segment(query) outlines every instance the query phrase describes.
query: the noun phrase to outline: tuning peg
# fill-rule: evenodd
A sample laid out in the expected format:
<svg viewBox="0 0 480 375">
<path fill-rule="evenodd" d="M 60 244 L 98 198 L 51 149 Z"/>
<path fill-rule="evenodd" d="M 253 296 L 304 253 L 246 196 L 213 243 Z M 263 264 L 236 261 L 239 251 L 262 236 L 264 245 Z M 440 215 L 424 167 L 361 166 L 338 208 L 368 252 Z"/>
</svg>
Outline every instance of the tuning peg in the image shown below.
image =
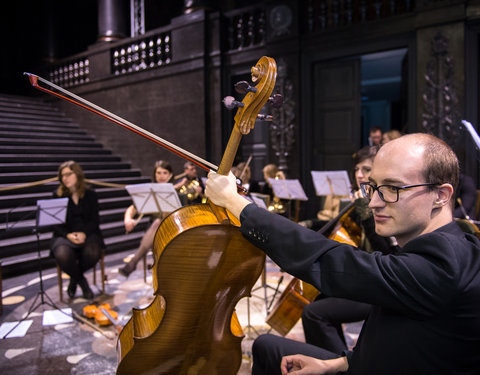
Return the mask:
<svg viewBox="0 0 480 375">
<path fill-rule="evenodd" d="M 272 107 L 277 108 L 278 108 L 282 107 L 283 103 L 283 96 L 280 94 L 276 94 L 272 96 L 274 97 L 270 97 L 269 99 L 269 103 L 270 101 Z"/>
<path fill-rule="evenodd" d="M 249 92 L 257 93 L 257 88 L 250 85 L 248 82 L 244 81 L 239 81 L 241 82 L 237 82 L 234 86 L 236 92 L 241 94 L 245 94 Z"/>
<path fill-rule="evenodd" d="M 223 102 L 226 108 L 230 110 L 240 107 L 244 107 L 245 104 L 242 102 L 237 101 L 234 97 L 230 96 L 226 96 L 223 100 Z"/>
<path fill-rule="evenodd" d="M 270 115 L 258 114 L 257 117 L 258 120 L 265 121 L 272 121 L 273 119 L 274 118 Z"/>
</svg>

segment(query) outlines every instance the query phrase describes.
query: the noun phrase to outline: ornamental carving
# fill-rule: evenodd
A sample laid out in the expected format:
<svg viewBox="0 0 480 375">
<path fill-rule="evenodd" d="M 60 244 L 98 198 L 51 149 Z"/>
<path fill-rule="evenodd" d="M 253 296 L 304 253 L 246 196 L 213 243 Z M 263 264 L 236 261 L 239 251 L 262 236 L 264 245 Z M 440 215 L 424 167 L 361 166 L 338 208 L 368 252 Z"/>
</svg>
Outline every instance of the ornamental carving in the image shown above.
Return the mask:
<svg viewBox="0 0 480 375">
<path fill-rule="evenodd" d="M 272 113 L 273 119 L 270 128 L 270 134 L 271 146 L 278 161 L 277 164 L 280 170 L 286 172 L 288 169 L 287 160 L 290 155 L 292 147 L 295 141 L 295 103 L 293 99 L 293 83 L 288 77 L 286 62 L 282 59 L 278 63 L 277 68 L 276 93 L 283 95 L 283 105 L 279 108 L 272 108 Z"/>
<path fill-rule="evenodd" d="M 458 99 L 454 83 L 454 64 L 453 59 L 448 53 L 448 39 L 439 32 L 432 40 L 432 57 L 426 66 L 425 85 L 422 96 L 424 111 L 422 115 L 422 125 L 426 131 L 439 137 L 448 143 L 456 138 L 457 133 L 456 129 L 456 125 L 460 119 L 458 108 Z"/>
</svg>

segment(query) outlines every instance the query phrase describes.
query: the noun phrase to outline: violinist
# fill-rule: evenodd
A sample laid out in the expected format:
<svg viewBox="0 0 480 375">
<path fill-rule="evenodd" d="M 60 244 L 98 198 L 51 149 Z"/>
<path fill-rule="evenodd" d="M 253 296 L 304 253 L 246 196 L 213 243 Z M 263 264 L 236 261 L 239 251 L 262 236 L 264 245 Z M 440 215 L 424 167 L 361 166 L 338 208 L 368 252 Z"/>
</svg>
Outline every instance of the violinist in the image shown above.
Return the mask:
<svg viewBox="0 0 480 375">
<path fill-rule="evenodd" d="M 253 344 L 253 374 L 285 374 L 289 373 L 322 374 L 344 372 L 348 374 L 477 374 L 480 367 L 480 310 L 477 305 L 480 292 L 480 240 L 471 234 L 464 233 L 453 220 L 454 193 L 458 182 L 459 167 L 456 155 L 446 143 L 431 135 L 417 133 L 403 136 L 387 143 L 380 148 L 374 160 L 369 182 L 361 184 L 362 193 L 367 198 L 374 217 L 376 233 L 384 237 L 395 237 L 400 247 L 398 254 L 383 255 L 379 252 L 358 251 L 356 247 L 334 241 L 278 215 L 274 215 L 252 204 L 237 193 L 234 176 L 221 176 L 210 171 L 206 191 L 207 197 L 215 204 L 226 208 L 241 221 L 241 233 L 263 251 L 285 271 L 311 284 L 329 296 L 355 300 L 372 305 L 354 350 L 340 355 L 318 347 L 272 335 L 260 335 Z"/>
<path fill-rule="evenodd" d="M 135 270 L 138 263 L 148 251 L 152 248 L 155 234 L 163 218 L 164 214 L 160 214 L 151 216 L 151 224 L 142 239 L 139 247 L 133 256 L 127 264 L 119 269 L 118 272 L 123 276 L 127 277 Z M 156 183 L 171 183 L 173 180 L 173 169 L 168 161 L 160 160 L 154 164 L 152 175 L 152 181 Z M 127 233 L 132 231 L 137 223 L 135 216 L 137 215 L 137 211 L 134 205 L 130 205 L 127 209 L 124 216 L 124 224 Z"/>
<path fill-rule="evenodd" d="M 339 354 L 348 349 L 341 324 L 361 321 L 367 318 L 371 305 L 342 298 L 330 297 L 321 292 L 316 300 L 304 307 L 302 314 L 302 321 L 306 342 Z M 354 208 L 349 217 L 361 228 L 362 235 L 359 249 L 371 252 L 375 250 L 387 254 L 396 251 L 394 239 L 381 237 L 375 233 L 374 220 L 371 211 L 368 207 L 368 201 L 361 195 L 360 184 L 368 182 L 377 148 L 376 146 L 365 146 L 353 155 L 353 186 Z"/>
<path fill-rule="evenodd" d="M 84 275 L 86 271 L 94 266 L 100 258 L 104 242 L 99 226 L 99 208 L 97 196 L 94 190 L 87 188 L 83 171 L 79 164 L 74 161 L 66 161 L 59 166 L 58 177 L 60 184 L 54 195 L 59 198 L 68 196 L 66 223 L 53 227 L 53 236 L 51 242 L 51 251 L 62 271 L 70 276 L 70 282 L 67 289 L 67 293 L 70 298 L 74 298 L 78 284 L 82 290 L 83 297 L 87 299 L 93 299 L 94 295 Z"/>
<path fill-rule="evenodd" d="M 259 187 L 258 182 L 251 180 L 251 170 L 249 165 L 245 162 L 241 162 L 236 166 L 232 168 L 232 173 L 241 181 L 241 185 L 249 192 L 259 192 Z"/>
<path fill-rule="evenodd" d="M 174 186 L 177 190 L 179 194 L 180 199 L 183 205 L 201 203 L 203 198 L 204 188 L 203 182 L 201 180 L 198 176 L 197 168 L 195 164 L 189 161 L 187 161 L 184 166 L 183 178 L 176 181 Z"/>
</svg>

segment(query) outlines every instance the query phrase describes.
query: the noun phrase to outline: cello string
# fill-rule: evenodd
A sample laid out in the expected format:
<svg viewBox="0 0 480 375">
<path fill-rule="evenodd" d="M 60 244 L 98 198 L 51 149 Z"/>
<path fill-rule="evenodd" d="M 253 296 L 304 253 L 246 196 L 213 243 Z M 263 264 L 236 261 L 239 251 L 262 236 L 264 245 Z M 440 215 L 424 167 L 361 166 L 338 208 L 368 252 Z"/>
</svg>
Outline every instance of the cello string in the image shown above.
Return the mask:
<svg viewBox="0 0 480 375">
<path fill-rule="evenodd" d="M 190 152 L 185 150 L 138 126 L 121 117 L 110 112 L 103 108 L 98 106 L 51 82 L 35 74 L 24 72 L 24 75 L 28 75 L 31 85 L 41 90 L 67 100 L 93 112 L 115 123 L 143 136 L 168 149 L 191 161 L 200 167 L 208 171 L 211 169 L 216 171 L 219 167 L 205 160 Z M 37 80 L 46 84 L 72 98 L 70 99 L 38 85 Z"/>
</svg>

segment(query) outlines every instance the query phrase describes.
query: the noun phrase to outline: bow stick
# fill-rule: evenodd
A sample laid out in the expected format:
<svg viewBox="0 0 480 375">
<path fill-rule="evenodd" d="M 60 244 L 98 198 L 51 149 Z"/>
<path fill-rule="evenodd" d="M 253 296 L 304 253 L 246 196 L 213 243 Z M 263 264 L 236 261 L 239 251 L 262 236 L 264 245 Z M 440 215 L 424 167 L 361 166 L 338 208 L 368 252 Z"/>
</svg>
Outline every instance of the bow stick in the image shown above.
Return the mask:
<svg viewBox="0 0 480 375">
<path fill-rule="evenodd" d="M 24 72 L 24 75 L 27 75 L 32 86 L 37 89 L 73 103 L 94 113 L 148 139 L 186 159 L 192 162 L 207 172 L 211 170 L 217 171 L 219 167 L 179 147 L 136 125 L 88 101 L 66 90 L 59 86 L 32 73 Z M 67 95 L 67 97 L 43 87 L 38 84 L 38 80 Z"/>
</svg>

